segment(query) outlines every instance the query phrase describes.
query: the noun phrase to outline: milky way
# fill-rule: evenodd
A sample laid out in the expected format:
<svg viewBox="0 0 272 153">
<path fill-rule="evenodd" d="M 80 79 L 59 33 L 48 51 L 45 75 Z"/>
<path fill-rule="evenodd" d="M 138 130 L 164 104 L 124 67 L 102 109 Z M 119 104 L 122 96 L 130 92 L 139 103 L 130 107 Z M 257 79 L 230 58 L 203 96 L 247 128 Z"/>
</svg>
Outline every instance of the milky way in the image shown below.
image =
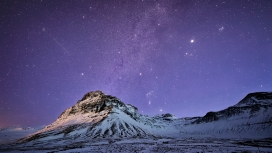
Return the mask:
<svg viewBox="0 0 272 153">
<path fill-rule="evenodd" d="M 14 1 L 5 0 L 0 2 L 0 62 L 0 94 L 0 126 L 20 125 L 28 126 L 48 124 L 54 121 L 63 110 L 75 104 L 86 92 L 100 90 L 107 94 L 113 95 L 121 99 L 125 103 L 129 103 L 137 107 L 142 114 L 155 115 L 161 113 L 171 113 L 179 117 L 201 116 L 210 111 L 217 111 L 235 104 L 250 92 L 263 91 L 272 91 L 272 5 L 270 1 L 263 0 L 259 1 L 217 1 L 213 0 L 197 1 L 111 1 Z"/>
</svg>

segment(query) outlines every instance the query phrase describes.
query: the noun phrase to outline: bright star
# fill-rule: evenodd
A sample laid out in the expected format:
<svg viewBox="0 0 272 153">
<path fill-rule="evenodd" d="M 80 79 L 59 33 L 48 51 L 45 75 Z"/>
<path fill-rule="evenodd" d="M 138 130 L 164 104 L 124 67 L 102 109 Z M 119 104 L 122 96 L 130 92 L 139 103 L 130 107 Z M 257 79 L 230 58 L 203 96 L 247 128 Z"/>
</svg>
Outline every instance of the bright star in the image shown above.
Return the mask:
<svg viewBox="0 0 272 153">
<path fill-rule="evenodd" d="M 189 42 L 194 43 L 194 39 L 190 39 L 192 40 Z"/>
</svg>

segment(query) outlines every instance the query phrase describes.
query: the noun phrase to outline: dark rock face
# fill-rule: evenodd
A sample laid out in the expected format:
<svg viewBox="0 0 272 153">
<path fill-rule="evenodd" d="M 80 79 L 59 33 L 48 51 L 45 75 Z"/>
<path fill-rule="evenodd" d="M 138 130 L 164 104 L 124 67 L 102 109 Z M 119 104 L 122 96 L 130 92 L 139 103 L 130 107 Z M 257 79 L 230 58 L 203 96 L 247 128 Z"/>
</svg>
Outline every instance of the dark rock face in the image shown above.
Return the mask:
<svg viewBox="0 0 272 153">
<path fill-rule="evenodd" d="M 163 114 L 162 117 L 173 117 L 173 115 L 169 113 L 165 113 L 167 114 Z"/>
<path fill-rule="evenodd" d="M 258 100 L 263 100 L 272 99 L 272 92 L 254 92 L 256 93 L 251 93 L 247 95 L 244 99 L 243 99 L 238 103 L 241 103 L 252 97 L 254 97 Z"/>
<path fill-rule="evenodd" d="M 87 98 L 91 98 L 96 97 L 100 95 L 104 95 L 105 94 L 101 91 L 97 90 L 98 91 L 94 91 L 86 93 L 81 100 L 82 101 L 86 100 Z"/>
<path fill-rule="evenodd" d="M 82 99 L 76 103 L 77 104 L 73 106 L 64 111 L 59 117 L 59 118 L 66 117 L 70 115 L 81 114 L 85 114 L 91 112 L 97 113 L 102 111 L 105 110 L 109 110 L 109 111 L 114 107 L 122 107 L 126 108 L 127 107 L 131 107 L 135 109 L 136 111 L 139 110 L 135 107 L 131 105 L 126 105 L 117 98 L 113 96 L 107 95 L 100 91 L 93 91 L 95 92 L 90 92 L 84 95 Z M 127 111 L 128 113 L 130 112 L 128 111 Z"/>
<path fill-rule="evenodd" d="M 195 121 L 196 122 L 193 122 L 198 124 L 202 122 L 210 122 L 215 121 L 219 119 L 216 114 L 216 112 L 208 112 L 205 116 Z"/>
</svg>

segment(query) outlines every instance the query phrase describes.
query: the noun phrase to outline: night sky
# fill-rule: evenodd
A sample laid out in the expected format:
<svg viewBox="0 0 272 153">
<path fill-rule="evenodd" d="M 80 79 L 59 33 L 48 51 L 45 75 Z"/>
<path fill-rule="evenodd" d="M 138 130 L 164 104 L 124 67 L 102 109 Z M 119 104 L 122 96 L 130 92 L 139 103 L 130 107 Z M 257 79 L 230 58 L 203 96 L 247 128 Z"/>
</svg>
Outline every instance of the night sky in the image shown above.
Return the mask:
<svg viewBox="0 0 272 153">
<path fill-rule="evenodd" d="M 237 103 L 250 92 L 265 91 L 272 91 L 272 0 L 198 0 L 154 1 L 141 0 L 113 1 L 53 0 L 28 1 L 0 0 L 0 123 L 0 127 L 15 125 L 27 126 L 46 125 L 51 123 L 67 108 L 72 106 L 89 91 L 100 90 L 106 93 L 117 97 L 125 103 L 129 103 L 137 107 L 142 114 L 153 115 L 164 113 L 171 113 L 179 117 L 203 116 L 209 111 L 218 111 Z"/>
</svg>

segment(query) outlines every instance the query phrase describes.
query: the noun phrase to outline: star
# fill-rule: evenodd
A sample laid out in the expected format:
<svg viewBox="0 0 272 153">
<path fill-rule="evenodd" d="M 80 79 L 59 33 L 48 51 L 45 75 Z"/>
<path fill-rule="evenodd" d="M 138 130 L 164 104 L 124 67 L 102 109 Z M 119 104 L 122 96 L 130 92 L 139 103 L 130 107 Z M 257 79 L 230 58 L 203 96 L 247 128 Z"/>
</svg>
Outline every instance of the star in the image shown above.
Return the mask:
<svg viewBox="0 0 272 153">
<path fill-rule="evenodd" d="M 191 39 L 190 42 L 193 43 L 194 43 L 194 39 Z"/>
<path fill-rule="evenodd" d="M 148 97 L 152 95 L 153 91 L 148 91 L 150 92 L 146 93 L 146 97 Z"/>
<path fill-rule="evenodd" d="M 221 32 L 225 29 L 224 28 L 223 26 L 219 28 L 220 33 Z"/>
<path fill-rule="evenodd" d="M 184 56 L 193 56 L 193 54 L 191 53 L 186 52 Z"/>
</svg>

